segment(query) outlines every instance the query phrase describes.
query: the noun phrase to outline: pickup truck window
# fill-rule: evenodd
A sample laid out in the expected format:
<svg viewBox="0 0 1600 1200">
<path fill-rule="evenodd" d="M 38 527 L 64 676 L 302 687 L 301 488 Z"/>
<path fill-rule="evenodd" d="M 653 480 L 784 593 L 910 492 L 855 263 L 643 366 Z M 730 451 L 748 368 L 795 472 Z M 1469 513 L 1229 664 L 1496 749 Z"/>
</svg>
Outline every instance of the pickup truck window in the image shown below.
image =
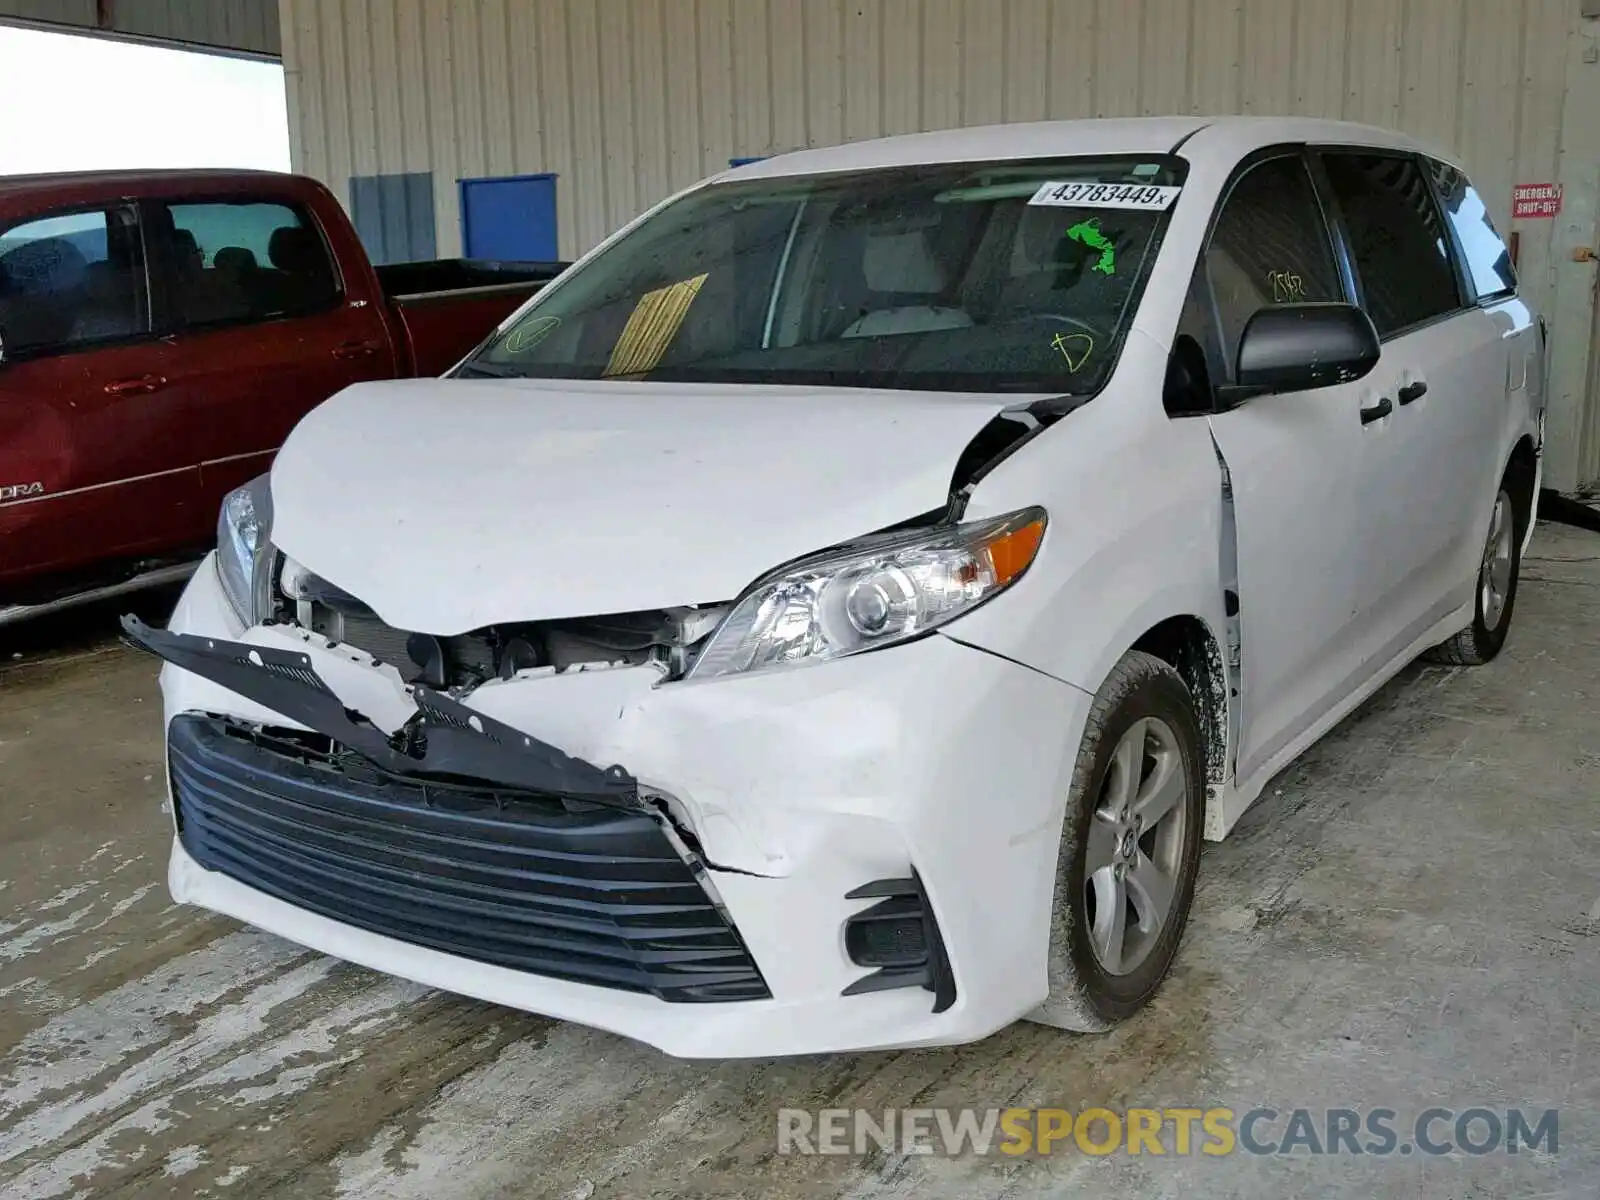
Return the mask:
<svg viewBox="0 0 1600 1200">
<path fill-rule="evenodd" d="M 330 307 L 341 295 L 337 277 L 322 238 L 308 216 L 287 204 L 244 200 L 236 202 L 173 203 L 166 207 L 171 222 L 161 279 L 174 322 L 190 327 L 270 319 L 309 313 Z"/>
<path fill-rule="evenodd" d="M 462 374 L 669 380 L 1093 394 L 1109 375 L 1184 176 L 1181 159 L 1076 159 L 935 165 L 711 184 L 674 202 L 565 278 L 464 366 Z"/>
<path fill-rule="evenodd" d="M 150 331 L 147 278 L 133 210 L 118 208 L 49 216 L 16 225 L 0 233 L 0 331 L 8 357 L 40 356 L 106 341 L 137 336 Z"/>
</svg>

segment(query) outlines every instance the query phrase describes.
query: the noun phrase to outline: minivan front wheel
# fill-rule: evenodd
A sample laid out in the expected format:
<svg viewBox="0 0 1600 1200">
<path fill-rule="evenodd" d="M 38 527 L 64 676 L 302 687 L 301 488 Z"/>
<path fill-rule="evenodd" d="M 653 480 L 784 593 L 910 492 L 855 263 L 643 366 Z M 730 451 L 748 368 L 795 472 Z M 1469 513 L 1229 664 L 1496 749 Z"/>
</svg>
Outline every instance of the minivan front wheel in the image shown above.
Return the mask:
<svg viewBox="0 0 1600 1200">
<path fill-rule="evenodd" d="M 1049 950 L 1049 997 L 1029 1019 L 1073 1031 L 1104 1032 L 1142 1007 L 1156 991 L 1173 963 L 1192 901 L 1200 849 L 1205 796 L 1200 735 L 1192 698 L 1180 675 L 1165 662 L 1143 652 L 1131 652 L 1120 661 L 1095 697 L 1077 758 L 1061 836 Z"/>
</svg>

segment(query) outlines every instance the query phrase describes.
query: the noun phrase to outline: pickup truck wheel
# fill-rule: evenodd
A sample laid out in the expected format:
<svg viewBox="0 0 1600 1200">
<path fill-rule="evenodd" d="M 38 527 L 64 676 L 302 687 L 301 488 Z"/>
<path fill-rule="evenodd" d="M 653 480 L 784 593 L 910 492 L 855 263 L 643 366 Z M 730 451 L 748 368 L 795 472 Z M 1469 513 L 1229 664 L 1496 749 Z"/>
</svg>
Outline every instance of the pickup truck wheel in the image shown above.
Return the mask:
<svg viewBox="0 0 1600 1200">
<path fill-rule="evenodd" d="M 1120 661 L 1094 699 L 1075 767 L 1061 836 L 1049 950 L 1049 997 L 1029 1019 L 1081 1033 L 1106 1031 L 1145 1005 L 1172 966 L 1191 905 L 1199 859 L 1205 791 L 1199 727 L 1190 693 L 1178 673 L 1164 661 L 1140 652 L 1130 652 Z"/>
<path fill-rule="evenodd" d="M 1516 504 L 1503 482 L 1496 499 L 1475 583 L 1474 615 L 1472 623 L 1452 638 L 1427 652 L 1426 657 L 1431 661 L 1452 665 L 1483 665 L 1495 658 L 1504 646 L 1512 619 L 1520 570 L 1521 538 Z"/>
</svg>

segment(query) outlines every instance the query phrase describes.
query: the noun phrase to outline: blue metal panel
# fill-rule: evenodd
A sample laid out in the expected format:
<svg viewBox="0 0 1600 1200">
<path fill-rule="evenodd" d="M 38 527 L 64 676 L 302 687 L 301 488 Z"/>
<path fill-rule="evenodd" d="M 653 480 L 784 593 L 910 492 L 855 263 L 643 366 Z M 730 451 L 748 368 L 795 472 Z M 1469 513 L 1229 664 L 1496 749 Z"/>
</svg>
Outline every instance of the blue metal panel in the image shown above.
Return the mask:
<svg viewBox="0 0 1600 1200">
<path fill-rule="evenodd" d="M 437 256 L 435 214 L 431 172 L 350 177 L 352 220 L 373 262 L 377 264 L 430 260 Z"/>
<path fill-rule="evenodd" d="M 463 255 L 468 258 L 508 261 L 554 261 L 559 258 L 555 174 L 539 174 L 507 177 L 464 179 L 459 180 Z"/>
<path fill-rule="evenodd" d="M 740 157 L 729 158 L 729 167 L 739 167 L 751 163 L 761 161 L 767 156 L 762 156 Z"/>
</svg>

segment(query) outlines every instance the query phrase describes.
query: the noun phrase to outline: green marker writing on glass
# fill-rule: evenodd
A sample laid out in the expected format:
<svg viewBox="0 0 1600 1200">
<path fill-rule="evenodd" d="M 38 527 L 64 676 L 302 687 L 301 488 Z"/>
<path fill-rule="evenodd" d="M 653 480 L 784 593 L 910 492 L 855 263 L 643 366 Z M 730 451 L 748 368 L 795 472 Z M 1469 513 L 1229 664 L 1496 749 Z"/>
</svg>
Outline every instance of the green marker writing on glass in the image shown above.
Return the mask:
<svg viewBox="0 0 1600 1200">
<path fill-rule="evenodd" d="M 1067 236 L 1091 249 L 1100 252 L 1099 260 L 1091 269 L 1110 276 L 1115 274 L 1115 252 L 1113 243 L 1102 233 L 1097 218 L 1091 218 L 1067 229 Z"/>
</svg>

